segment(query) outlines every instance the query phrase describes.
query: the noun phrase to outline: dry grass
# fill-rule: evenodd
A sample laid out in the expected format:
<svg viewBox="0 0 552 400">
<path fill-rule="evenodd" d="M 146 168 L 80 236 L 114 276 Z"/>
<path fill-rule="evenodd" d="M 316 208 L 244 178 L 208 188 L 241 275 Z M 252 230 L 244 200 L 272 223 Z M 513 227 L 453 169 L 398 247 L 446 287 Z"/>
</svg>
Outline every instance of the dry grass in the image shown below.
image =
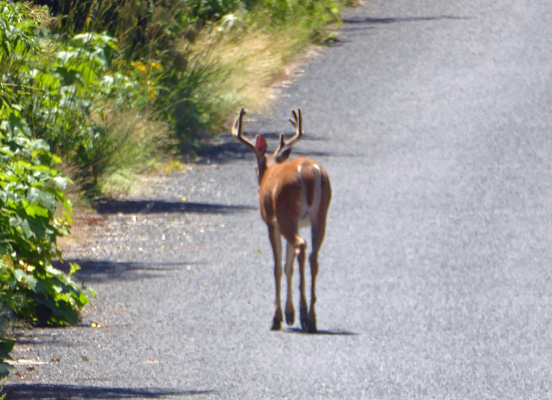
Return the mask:
<svg viewBox="0 0 552 400">
<path fill-rule="evenodd" d="M 206 89 L 220 99 L 223 109 L 219 114 L 224 115 L 232 114 L 237 107 L 244 106 L 253 111 L 260 111 L 264 109 L 276 98 L 279 87 L 293 79 L 301 65 L 320 51 L 320 47 L 308 46 L 300 31 L 292 32 L 288 29 L 285 33 L 274 31 L 268 32 L 258 29 L 247 32 L 241 32 L 225 34 L 213 34 L 201 36 L 197 48 L 202 49 L 203 55 L 198 58 L 208 65 L 216 65 L 219 71 Z"/>
</svg>

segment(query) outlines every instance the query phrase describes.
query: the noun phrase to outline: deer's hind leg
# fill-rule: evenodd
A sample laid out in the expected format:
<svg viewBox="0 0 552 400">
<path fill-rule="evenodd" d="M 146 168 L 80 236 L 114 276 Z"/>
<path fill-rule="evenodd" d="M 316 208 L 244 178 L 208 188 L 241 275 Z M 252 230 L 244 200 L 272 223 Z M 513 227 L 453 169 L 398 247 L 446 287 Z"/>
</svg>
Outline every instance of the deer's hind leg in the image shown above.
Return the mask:
<svg viewBox="0 0 552 400">
<path fill-rule="evenodd" d="M 312 246 L 312 250 L 309 256 L 309 260 L 311 272 L 311 300 L 308 315 L 306 312 L 306 300 L 304 300 L 304 306 L 301 307 L 301 320 L 302 328 L 310 333 L 313 333 L 317 331 L 316 317 L 315 304 L 317 299 L 316 296 L 316 280 L 319 268 L 318 259 L 318 253 L 324 239 L 326 222 L 325 213 L 322 209 L 323 218 L 319 218 L 317 221 L 313 221 L 311 226 Z M 301 280 L 304 281 L 304 276 Z M 304 296 L 302 289 L 302 296 Z"/>
<path fill-rule="evenodd" d="M 294 233 L 293 241 L 288 240 L 285 271 L 287 279 L 287 290 L 288 288 L 286 306 L 286 321 L 288 325 L 293 325 L 295 312 L 293 304 L 292 284 L 293 266 L 296 256 L 298 260 L 300 275 L 304 276 L 305 251 L 306 245 L 305 241 L 301 237 Z"/>
<path fill-rule="evenodd" d="M 293 304 L 292 286 L 293 266 L 296 257 L 298 259 L 300 275 L 304 277 L 304 268 L 306 243 L 298 234 L 297 224 L 291 223 L 289 224 L 280 224 L 282 234 L 288 243 L 287 247 L 285 271 L 287 280 L 287 290 L 288 288 L 285 315 L 286 313 L 286 321 L 288 325 L 293 325 L 295 312 Z"/>
<path fill-rule="evenodd" d="M 282 268 L 281 264 L 282 244 L 280 233 L 276 227 L 269 225 L 268 227 L 269 233 L 269 237 L 273 251 L 274 261 L 275 296 L 274 316 L 271 330 L 277 330 L 281 329 L 281 324 L 283 319 L 283 315 L 281 307 L 281 286 Z"/>
</svg>

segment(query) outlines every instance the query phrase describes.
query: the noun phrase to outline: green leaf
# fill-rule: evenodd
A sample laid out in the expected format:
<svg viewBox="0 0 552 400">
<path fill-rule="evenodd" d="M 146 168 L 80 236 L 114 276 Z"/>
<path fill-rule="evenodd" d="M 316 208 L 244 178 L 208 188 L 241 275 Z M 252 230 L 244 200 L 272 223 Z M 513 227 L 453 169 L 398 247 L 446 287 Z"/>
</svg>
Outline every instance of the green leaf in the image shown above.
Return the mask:
<svg viewBox="0 0 552 400">
<path fill-rule="evenodd" d="M 69 183 L 69 179 L 63 176 L 56 176 L 53 180 L 56 188 L 61 191 L 62 191 L 66 190 Z"/>
<path fill-rule="evenodd" d="M 37 282 L 35 278 L 31 275 L 27 274 L 24 270 L 17 268 L 16 268 L 14 272 L 15 279 L 19 282 L 25 281 L 33 291 L 36 291 L 37 287 Z"/>
<path fill-rule="evenodd" d="M 4 338 L 0 338 L 0 377 L 4 377 L 8 375 L 10 371 L 14 369 L 11 365 L 5 362 L 4 360 L 11 360 L 9 354 L 12 350 L 16 341 Z"/>
<path fill-rule="evenodd" d="M 0 378 L 6 377 L 10 372 L 10 371 L 14 369 L 14 367 L 7 363 L 2 361 L 0 361 Z"/>
<path fill-rule="evenodd" d="M 70 263 L 70 269 L 69 276 L 71 276 L 75 274 L 77 272 L 81 270 L 81 266 L 79 264 L 75 263 Z"/>
<path fill-rule="evenodd" d="M 1 207 L 7 203 L 8 199 L 8 195 L 6 191 L 1 189 L 0 190 L 0 207 Z"/>
<path fill-rule="evenodd" d="M 85 289 L 94 297 L 98 296 L 97 295 L 97 292 L 92 288 L 88 286 L 85 286 L 83 283 L 83 289 Z"/>
<path fill-rule="evenodd" d="M 26 238 L 29 239 L 33 237 L 33 232 L 27 219 L 23 219 L 20 223 L 19 225 Z"/>
<path fill-rule="evenodd" d="M 35 187 L 29 189 L 27 197 L 28 202 L 32 204 L 37 202 L 44 207 L 53 214 L 55 212 L 56 204 L 56 199 L 54 194 L 41 190 Z"/>
<path fill-rule="evenodd" d="M 48 218 L 50 214 L 48 210 L 44 207 L 39 204 L 35 203 L 29 204 L 30 205 L 25 208 L 27 215 L 34 218 L 38 216 Z"/>
<path fill-rule="evenodd" d="M 12 350 L 15 343 L 15 342 L 16 341 L 5 338 L 0 338 L 0 359 L 9 359 L 9 354 Z"/>
</svg>

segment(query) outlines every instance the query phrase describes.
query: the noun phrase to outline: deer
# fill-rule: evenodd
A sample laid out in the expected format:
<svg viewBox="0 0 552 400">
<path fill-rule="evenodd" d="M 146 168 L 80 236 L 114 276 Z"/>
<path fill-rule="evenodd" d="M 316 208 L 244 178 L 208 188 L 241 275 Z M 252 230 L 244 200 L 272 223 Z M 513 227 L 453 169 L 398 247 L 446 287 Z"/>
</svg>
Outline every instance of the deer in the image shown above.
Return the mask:
<svg viewBox="0 0 552 400">
<path fill-rule="evenodd" d="M 315 309 L 316 297 L 316 279 L 319 269 L 318 256 L 325 234 L 327 215 L 331 199 L 331 188 L 328 174 L 319 163 L 305 156 L 289 160 L 292 148 L 303 137 L 302 114 L 301 109 L 291 111 L 293 118 L 289 120 L 295 129 L 295 135 L 289 140 L 285 140 L 285 134 L 281 133 L 279 147 L 271 154 L 267 154 L 267 141 L 263 135 L 257 135 L 254 143 L 243 136 L 243 118 L 246 112 L 242 107 L 232 126 L 232 135 L 254 152 L 257 160 L 257 170 L 259 187 L 258 196 L 260 214 L 267 226 L 274 259 L 275 301 L 272 330 L 281 330 L 283 315 L 281 306 L 282 250 L 282 236 L 287 241 L 285 264 L 285 271 L 287 283 L 287 296 L 285 308 L 286 323 L 290 326 L 294 325 L 295 313 L 292 294 L 293 265 L 297 257 L 299 266 L 300 284 L 300 321 L 303 332 L 317 333 L 317 325 Z M 311 289 L 310 306 L 308 309 L 305 294 L 305 260 L 306 242 L 299 234 L 299 230 L 310 225 L 312 248 L 309 258 L 311 277 Z"/>
</svg>

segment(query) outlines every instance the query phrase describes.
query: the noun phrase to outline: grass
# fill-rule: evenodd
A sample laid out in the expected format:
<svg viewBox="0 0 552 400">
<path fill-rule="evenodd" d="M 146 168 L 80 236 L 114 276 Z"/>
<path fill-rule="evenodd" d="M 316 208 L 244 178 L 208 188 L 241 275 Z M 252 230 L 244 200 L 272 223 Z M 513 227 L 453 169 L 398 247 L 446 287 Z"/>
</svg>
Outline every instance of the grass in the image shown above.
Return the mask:
<svg viewBox="0 0 552 400">
<path fill-rule="evenodd" d="M 165 160 L 174 155 L 174 149 L 176 142 L 171 131 L 169 124 L 154 118 L 151 113 L 144 112 L 140 113 L 130 110 L 113 109 L 108 111 L 104 110 L 104 118 L 102 123 L 107 132 L 106 139 L 97 150 L 98 152 L 97 162 L 94 169 L 91 173 L 96 173 L 98 176 L 96 181 L 99 193 L 111 196 L 118 196 L 137 189 L 138 181 L 135 177 L 140 174 L 148 173 L 160 167 Z"/>
<path fill-rule="evenodd" d="M 167 95 L 167 105 L 163 108 L 172 110 L 177 130 L 171 133 L 171 126 L 154 118 L 155 112 L 151 111 L 148 118 L 129 111 L 115 116 L 108 113 L 104 126 L 109 130 L 108 139 L 98 151 L 105 157 L 94 170 L 98 175 L 98 193 L 105 196 L 119 196 L 129 192 L 139 191 L 139 180 L 136 175 L 152 173 L 160 167 L 166 169 L 166 159 L 174 159 L 178 152 L 169 150 L 178 148 L 183 156 L 192 156 L 205 139 L 226 129 L 230 118 L 241 105 L 254 112 L 265 110 L 278 95 L 278 83 L 292 79 L 294 71 L 321 47 L 312 43 L 309 32 L 299 26 L 289 26 L 268 30 L 260 25 L 243 29 L 218 30 L 212 27 L 199 33 L 192 47 L 185 39 L 175 46 L 177 50 L 186 55 L 187 62 L 184 70 L 180 73 L 177 88 Z"/>
<path fill-rule="evenodd" d="M 259 29 L 241 34 L 231 35 L 225 35 L 219 38 L 208 37 L 203 39 L 205 44 L 200 47 L 208 50 L 205 59 L 205 63 L 217 65 L 221 70 L 216 80 L 200 90 L 209 90 L 219 101 L 220 115 L 227 115 L 242 105 L 253 111 L 261 111 L 275 98 L 274 87 L 275 83 L 288 78 L 298 56 L 305 45 L 302 40 L 293 40 L 289 38 L 294 32 L 287 31 L 283 34 L 279 31 L 273 31 L 267 32 Z"/>
<path fill-rule="evenodd" d="M 292 25 L 270 29 L 260 25 L 243 29 L 205 29 L 198 34 L 192 47 L 184 40 L 179 49 L 188 59 L 186 73 L 181 75 L 178 84 L 181 88 L 169 96 L 167 108 L 174 107 L 173 117 L 176 121 L 180 141 L 184 144 L 185 152 L 200 144 L 195 141 L 227 128 L 228 119 L 241 105 L 254 112 L 263 111 L 276 97 L 276 84 L 282 81 L 289 80 L 297 66 L 315 53 L 309 31 L 301 27 Z"/>
<path fill-rule="evenodd" d="M 88 29 L 98 31 L 107 26 L 116 37 L 125 59 L 119 61 L 124 75 L 130 70 L 133 77 L 148 87 L 144 102 L 138 107 L 118 107 L 107 103 L 103 109 L 104 118 L 94 121 L 101 131 L 101 141 L 82 159 L 83 163 L 75 169 L 78 173 L 75 180 L 84 188 L 87 196 L 118 196 L 136 190 L 139 174 L 148 174 L 165 165 L 165 160 L 179 154 L 191 157 L 205 139 L 227 128 L 228 120 L 241 105 L 254 112 L 263 111 L 277 96 L 277 83 L 289 80 L 295 68 L 313 54 L 314 43 L 322 43 L 333 36 L 333 26 L 337 21 L 337 6 L 352 5 L 351 0 L 288 1 L 278 0 L 273 4 L 263 0 L 246 2 L 235 0 L 235 4 L 257 3 L 257 8 L 231 7 L 229 3 L 219 3 L 226 14 L 217 19 L 196 23 L 180 21 L 173 12 L 168 20 L 163 13 L 172 8 L 181 12 L 191 12 L 194 4 L 209 4 L 205 10 L 218 7 L 214 1 L 188 3 L 177 0 L 171 0 L 165 5 L 156 6 L 151 17 L 143 8 L 132 10 L 115 2 L 76 2 L 74 8 L 68 7 L 72 2 L 57 1 L 60 11 L 72 11 L 64 18 L 58 17 L 43 23 L 70 34 Z M 148 20 L 143 30 L 131 22 L 141 15 Z M 107 10 L 115 7 L 119 11 L 118 20 L 114 20 Z M 130 45 L 140 39 L 146 42 L 141 53 L 140 46 Z M 87 17 L 92 14 L 96 15 L 95 20 Z"/>
</svg>

